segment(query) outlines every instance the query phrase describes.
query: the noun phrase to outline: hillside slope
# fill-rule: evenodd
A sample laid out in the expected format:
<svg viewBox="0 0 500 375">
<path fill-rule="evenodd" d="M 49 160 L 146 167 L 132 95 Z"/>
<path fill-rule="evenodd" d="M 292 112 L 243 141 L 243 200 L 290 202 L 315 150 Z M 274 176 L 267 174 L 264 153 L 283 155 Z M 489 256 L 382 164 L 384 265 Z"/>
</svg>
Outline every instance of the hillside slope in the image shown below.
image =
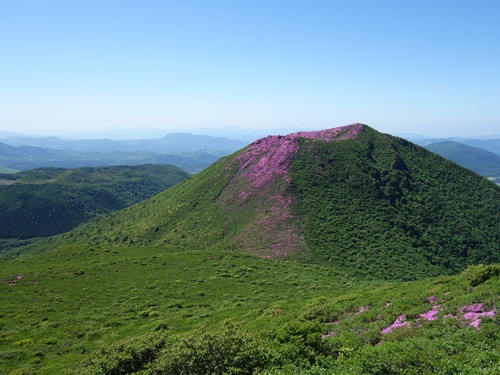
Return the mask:
<svg viewBox="0 0 500 375">
<path fill-rule="evenodd" d="M 142 165 L 140 166 L 122 166 L 95 168 L 68 169 L 44 168 L 0 176 L 0 238 L 16 238 L 25 239 L 33 237 L 44 237 L 67 231 L 92 218 L 127 207 L 151 197 L 185 179 L 190 175 L 176 167 L 168 165 Z"/>
<path fill-rule="evenodd" d="M 234 249 L 270 258 L 285 258 L 326 264 L 356 276 L 403 280 L 457 272 L 470 264 L 500 262 L 500 188 L 474 173 L 405 140 L 380 133 L 361 123 L 318 132 L 301 132 L 283 136 L 271 136 L 258 140 L 242 150 L 219 161 L 199 174 L 159 195 L 138 205 L 109 215 L 79 228 L 65 237 L 64 242 L 84 242 L 105 246 L 115 245 L 168 246 L 187 249 L 215 248 Z"/>
</svg>

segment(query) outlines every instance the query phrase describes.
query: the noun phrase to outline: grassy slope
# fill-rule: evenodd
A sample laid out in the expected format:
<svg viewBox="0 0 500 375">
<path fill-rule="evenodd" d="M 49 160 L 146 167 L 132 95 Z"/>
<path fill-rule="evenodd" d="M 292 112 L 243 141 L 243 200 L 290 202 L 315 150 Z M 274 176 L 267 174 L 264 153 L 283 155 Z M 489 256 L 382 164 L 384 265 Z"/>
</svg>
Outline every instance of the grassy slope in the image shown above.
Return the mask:
<svg viewBox="0 0 500 375">
<path fill-rule="evenodd" d="M 305 373 L 313 366 L 337 373 L 387 373 L 388 366 L 412 374 L 432 372 L 428 368 L 441 368 L 446 363 L 454 364 L 447 373 L 456 373 L 481 363 L 482 369 L 494 368 L 498 354 L 498 317 L 482 318 L 478 332 L 457 310 L 464 306 L 481 303 L 483 312 L 498 308 L 499 274 L 487 280 L 480 277 L 485 272 L 472 272 L 475 288 L 463 276 L 445 277 L 410 283 L 353 284 L 327 267 L 264 259 L 235 252 L 193 251 L 174 251 L 166 249 L 133 247 L 109 249 L 78 245 L 57 248 L 35 257 L 0 262 L 0 327 L 0 375 L 6 375 L 11 371 L 25 369 L 25 374 L 62 374 L 75 367 L 85 358 L 89 358 L 75 373 L 79 374 L 132 373 L 117 371 L 126 367 L 128 355 L 142 348 L 141 340 L 156 340 L 166 336 L 171 344 L 161 345 L 145 356 L 135 357 L 134 364 L 142 366 L 151 363 L 158 368 L 168 368 L 172 350 L 182 350 L 184 337 L 192 343 L 209 332 L 228 341 L 224 328 L 229 320 L 235 324 L 238 337 L 249 335 L 259 343 L 259 351 L 265 352 L 258 367 L 274 368 L 274 374 Z M 386 334 L 381 332 L 403 314 L 411 326 Z M 427 321 L 418 315 L 427 313 L 435 305 L 439 305 L 437 321 Z M 197 356 L 206 361 L 207 352 L 190 352 L 190 361 Z M 456 318 L 442 319 L 445 314 L 454 314 Z"/>
<path fill-rule="evenodd" d="M 76 242 L 82 241 L 90 243 L 109 246 L 114 245 L 124 245 L 173 246 L 187 249 L 206 248 L 218 243 L 224 238 L 223 229 L 226 218 L 223 211 L 214 205 L 214 201 L 227 182 L 229 178 L 215 180 L 213 174 L 224 171 L 226 164 L 224 158 L 207 169 L 148 200 L 129 208 L 111 214 L 91 222 L 68 234 L 67 241 Z"/>
<path fill-rule="evenodd" d="M 149 332 L 164 326 L 171 333 L 185 332 L 206 322 L 211 326 L 220 327 L 224 319 L 248 320 L 255 329 L 268 329 L 276 323 L 292 318 L 299 306 L 312 297 L 328 292 L 334 284 L 336 293 L 345 288 L 342 278 L 325 268 L 291 263 L 279 263 L 233 252 L 193 251 L 189 252 L 152 248 L 121 248 L 110 250 L 79 245 L 60 248 L 27 259 L 0 262 L 0 290 L 2 301 L 0 305 L 0 323 L 2 330 L 0 345 L 0 367 L 6 371 L 26 364 L 30 367 L 38 367 L 38 363 L 43 364 L 39 374 L 55 374 L 74 364 L 100 346 L 108 345 L 120 339 Z"/>
<path fill-rule="evenodd" d="M 187 178 L 188 174 L 176 167 L 165 165 L 143 165 L 139 166 L 124 166 L 93 168 L 65 169 L 45 168 L 0 176 L 0 181 L 5 183 L 0 189 L 0 238 L 26 238 L 52 235 L 70 230 L 79 224 L 97 216 L 135 204 L 156 194 Z"/>
</svg>

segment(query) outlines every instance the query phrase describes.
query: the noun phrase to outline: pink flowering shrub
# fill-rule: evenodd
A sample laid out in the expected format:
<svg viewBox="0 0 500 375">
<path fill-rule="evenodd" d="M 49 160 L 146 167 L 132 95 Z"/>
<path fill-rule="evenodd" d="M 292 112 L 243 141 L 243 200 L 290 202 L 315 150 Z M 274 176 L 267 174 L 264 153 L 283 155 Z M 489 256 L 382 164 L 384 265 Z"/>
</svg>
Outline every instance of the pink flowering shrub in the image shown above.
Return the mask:
<svg viewBox="0 0 500 375">
<path fill-rule="evenodd" d="M 463 324 L 469 323 L 469 327 L 473 327 L 480 331 L 479 325 L 482 317 L 492 317 L 496 315 L 496 311 L 494 309 L 485 312 L 481 312 L 483 309 L 483 304 L 479 303 L 471 305 L 465 306 L 458 309 L 459 312 L 463 313 L 463 317 L 467 322 Z"/>
<path fill-rule="evenodd" d="M 435 296 L 431 296 L 427 298 L 428 302 L 430 303 L 434 303 L 437 299 Z"/>
<path fill-rule="evenodd" d="M 364 306 L 360 307 L 359 311 L 354 314 L 354 315 L 358 315 L 364 312 L 369 310 L 371 308 L 368 306 Z"/>
<path fill-rule="evenodd" d="M 380 333 L 384 334 L 391 333 L 394 329 L 404 327 L 409 327 L 410 325 L 410 323 L 405 321 L 406 319 L 406 315 L 404 314 L 402 315 L 401 315 L 395 320 L 393 324 L 381 331 L 383 332 Z"/>
<path fill-rule="evenodd" d="M 438 306 L 434 306 L 434 308 L 423 314 L 419 314 L 419 316 L 429 321 L 437 320 L 439 318 L 437 317 L 438 311 Z"/>
</svg>

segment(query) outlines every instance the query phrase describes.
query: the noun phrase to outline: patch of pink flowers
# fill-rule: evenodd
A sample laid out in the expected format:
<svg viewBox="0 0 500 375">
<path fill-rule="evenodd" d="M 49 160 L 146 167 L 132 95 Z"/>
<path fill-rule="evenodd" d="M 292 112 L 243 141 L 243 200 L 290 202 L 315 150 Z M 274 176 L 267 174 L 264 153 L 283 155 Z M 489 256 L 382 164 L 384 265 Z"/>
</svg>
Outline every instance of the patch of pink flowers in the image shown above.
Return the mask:
<svg viewBox="0 0 500 375">
<path fill-rule="evenodd" d="M 434 306 L 433 309 L 423 314 L 419 314 L 419 316 L 429 321 L 437 320 L 439 318 L 437 317 L 438 311 L 438 306 Z"/>
<path fill-rule="evenodd" d="M 496 315 L 496 311 L 494 309 L 485 312 L 481 312 L 483 309 L 483 304 L 479 303 L 471 305 L 465 306 L 458 309 L 459 312 L 463 313 L 463 318 L 469 322 L 469 327 L 475 327 L 479 332 L 480 328 L 479 326 L 482 317 L 492 317 Z"/>
<path fill-rule="evenodd" d="M 403 327 L 407 327 L 410 326 L 410 323 L 405 321 L 406 317 L 407 316 L 403 314 L 398 317 L 393 324 L 381 331 L 382 334 L 386 334 L 391 333 L 394 329 Z"/>
<path fill-rule="evenodd" d="M 336 335 L 336 332 L 334 331 L 332 331 L 326 334 L 321 335 L 321 338 L 324 339 L 330 337 L 332 337 Z"/>
<path fill-rule="evenodd" d="M 4 280 L 0 280 L 0 282 L 4 283 L 8 283 L 8 285 L 12 287 L 12 286 L 16 286 L 19 280 L 20 281 L 23 277 L 23 275 L 19 275 L 15 276 L 12 274 L 8 275 L 13 278 L 11 281 Z"/>
<path fill-rule="evenodd" d="M 364 306 L 360 307 L 359 311 L 354 314 L 354 315 L 358 315 L 364 312 L 369 310 L 371 308 L 368 306 Z"/>
</svg>

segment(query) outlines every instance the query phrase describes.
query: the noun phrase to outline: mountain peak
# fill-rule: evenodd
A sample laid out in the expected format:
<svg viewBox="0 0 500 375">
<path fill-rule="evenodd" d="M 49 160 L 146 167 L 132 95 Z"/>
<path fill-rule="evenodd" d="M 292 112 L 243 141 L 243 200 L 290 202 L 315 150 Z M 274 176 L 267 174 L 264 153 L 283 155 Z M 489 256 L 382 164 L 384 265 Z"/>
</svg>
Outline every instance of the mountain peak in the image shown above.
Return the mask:
<svg viewBox="0 0 500 375">
<path fill-rule="evenodd" d="M 273 135 L 262 138 L 252 143 L 240 153 L 226 169 L 234 171 L 234 175 L 221 193 L 217 202 L 233 212 L 236 217 L 247 216 L 249 208 L 259 218 L 233 239 L 238 246 L 249 243 L 245 239 L 252 238 L 254 233 L 259 233 L 261 237 L 252 242 L 260 245 L 256 248 L 258 255 L 273 258 L 277 257 L 288 256 L 296 252 L 299 242 L 298 230 L 292 211 L 292 204 L 295 200 L 289 189 L 291 181 L 290 166 L 297 154 L 301 137 L 329 142 L 335 140 L 355 139 L 359 133 L 364 130 L 365 125 L 357 123 L 340 127 L 318 131 L 303 131 L 290 134 L 285 136 Z"/>
<path fill-rule="evenodd" d="M 366 125 L 359 123 L 356 123 L 348 125 L 324 130 L 316 131 L 302 131 L 290 134 L 286 137 L 299 138 L 304 138 L 321 140 L 328 141 L 340 139 L 355 139 L 359 133 L 363 131 Z"/>
<path fill-rule="evenodd" d="M 291 161 L 299 147 L 299 138 L 303 138 L 327 141 L 346 139 L 355 139 L 359 133 L 363 131 L 366 125 L 356 123 L 350 125 L 318 131 L 302 131 L 283 136 L 271 135 L 255 141 L 247 147 L 243 153 L 236 158 L 239 163 L 240 169 L 245 170 L 243 177 L 247 180 L 252 188 L 259 188 L 267 183 L 277 177 L 283 179 L 290 183 L 288 169 Z"/>
</svg>

